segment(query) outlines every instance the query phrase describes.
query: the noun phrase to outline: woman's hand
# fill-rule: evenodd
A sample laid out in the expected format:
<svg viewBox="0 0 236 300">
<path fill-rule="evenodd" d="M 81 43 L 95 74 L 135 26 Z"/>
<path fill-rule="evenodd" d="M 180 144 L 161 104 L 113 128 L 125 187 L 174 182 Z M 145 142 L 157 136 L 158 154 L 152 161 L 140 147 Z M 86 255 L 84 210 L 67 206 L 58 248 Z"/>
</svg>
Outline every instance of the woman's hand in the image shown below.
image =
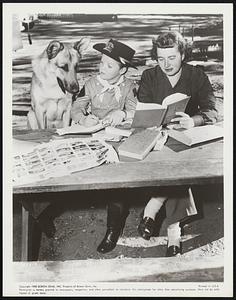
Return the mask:
<svg viewBox="0 0 236 300">
<path fill-rule="evenodd" d="M 107 123 L 111 125 L 112 126 L 116 126 L 120 124 L 121 124 L 125 117 L 125 112 L 120 110 L 117 110 L 110 113 L 110 114 L 103 119 L 103 123 L 107 124 Z"/>
<path fill-rule="evenodd" d="M 171 120 L 171 122 L 178 122 L 178 124 L 176 124 L 172 127 L 175 129 L 182 128 L 188 129 L 194 127 L 194 120 L 187 114 L 183 112 L 176 112 L 176 116 L 177 115 L 179 116 Z"/>
<path fill-rule="evenodd" d="M 83 116 L 85 117 L 81 119 L 80 124 L 84 126 L 89 127 L 96 125 L 99 123 L 99 118 L 94 115 L 91 114 L 87 116 Z"/>
</svg>

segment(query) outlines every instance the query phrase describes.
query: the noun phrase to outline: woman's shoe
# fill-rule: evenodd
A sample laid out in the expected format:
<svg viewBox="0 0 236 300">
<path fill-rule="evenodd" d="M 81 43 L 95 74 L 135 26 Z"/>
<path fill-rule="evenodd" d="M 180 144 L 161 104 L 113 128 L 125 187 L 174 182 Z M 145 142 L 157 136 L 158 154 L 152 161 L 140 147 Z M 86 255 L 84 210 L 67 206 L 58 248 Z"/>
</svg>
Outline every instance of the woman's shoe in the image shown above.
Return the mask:
<svg viewBox="0 0 236 300">
<path fill-rule="evenodd" d="M 108 228 L 104 238 L 100 244 L 97 248 L 97 251 L 104 254 L 109 252 L 113 250 L 116 246 L 117 242 L 119 238 L 122 233 L 122 228 L 121 230 L 119 229 Z"/>
<path fill-rule="evenodd" d="M 155 223 L 153 219 L 148 217 L 146 217 L 141 220 L 139 225 L 138 227 L 138 231 L 141 237 L 147 240 L 149 240 L 153 233 L 154 229 L 154 225 Z"/>
<path fill-rule="evenodd" d="M 180 243 L 180 247 L 175 245 L 170 246 L 167 248 L 166 257 L 172 257 L 182 254 L 182 248 Z"/>
</svg>

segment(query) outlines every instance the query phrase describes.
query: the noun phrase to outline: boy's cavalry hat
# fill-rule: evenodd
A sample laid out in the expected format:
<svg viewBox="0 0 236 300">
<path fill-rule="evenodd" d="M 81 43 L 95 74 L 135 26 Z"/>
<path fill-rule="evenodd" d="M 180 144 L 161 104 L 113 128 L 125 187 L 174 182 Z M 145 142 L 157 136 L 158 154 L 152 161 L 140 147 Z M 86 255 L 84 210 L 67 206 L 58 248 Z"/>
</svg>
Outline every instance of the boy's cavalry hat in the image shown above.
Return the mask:
<svg viewBox="0 0 236 300">
<path fill-rule="evenodd" d="M 107 44 L 103 43 L 99 43 L 94 45 L 93 48 L 102 53 L 112 58 L 127 67 L 132 67 L 136 69 L 137 69 L 131 62 L 132 59 L 135 53 L 135 50 L 121 42 L 111 39 L 110 39 Z"/>
</svg>

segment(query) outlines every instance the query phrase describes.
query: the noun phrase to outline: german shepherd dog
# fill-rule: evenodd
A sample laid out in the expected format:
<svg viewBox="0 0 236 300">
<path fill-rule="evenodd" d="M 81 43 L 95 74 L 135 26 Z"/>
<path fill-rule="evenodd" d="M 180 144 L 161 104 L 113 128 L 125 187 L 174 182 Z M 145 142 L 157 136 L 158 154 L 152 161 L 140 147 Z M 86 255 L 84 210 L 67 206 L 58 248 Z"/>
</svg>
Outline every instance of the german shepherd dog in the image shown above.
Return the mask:
<svg viewBox="0 0 236 300">
<path fill-rule="evenodd" d="M 72 102 L 72 94 L 75 94 L 79 92 L 79 85 L 76 74 L 76 71 L 82 55 L 90 43 L 90 38 L 82 38 L 81 40 L 73 44 L 69 43 L 62 43 L 58 41 L 51 41 L 48 46 L 41 55 L 32 61 L 33 75 L 31 85 L 31 108 L 27 115 L 28 119 L 28 127 L 34 130 L 38 129 L 55 128 L 65 127 L 70 125 L 70 114 Z"/>
</svg>

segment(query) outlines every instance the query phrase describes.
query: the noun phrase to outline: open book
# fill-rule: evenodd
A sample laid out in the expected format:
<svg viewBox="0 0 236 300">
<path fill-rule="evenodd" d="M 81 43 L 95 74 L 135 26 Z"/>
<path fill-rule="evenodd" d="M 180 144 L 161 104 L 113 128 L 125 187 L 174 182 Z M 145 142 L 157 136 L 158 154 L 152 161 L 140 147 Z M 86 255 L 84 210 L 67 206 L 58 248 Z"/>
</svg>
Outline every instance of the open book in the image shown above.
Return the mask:
<svg viewBox="0 0 236 300">
<path fill-rule="evenodd" d="M 177 117 L 175 113 L 178 112 L 184 112 L 188 103 L 190 96 L 180 93 L 176 93 L 166 97 L 163 101 L 162 105 L 154 103 L 138 103 L 135 113 L 132 125 L 133 128 L 145 128 L 157 126 L 158 127 L 162 125 L 168 124 L 175 117 Z"/>
<path fill-rule="evenodd" d="M 91 134 L 96 132 L 106 127 L 102 122 L 99 123 L 93 126 L 87 127 L 79 124 L 75 124 L 71 126 L 66 127 L 58 129 L 57 130 L 56 132 L 60 135 L 73 134 Z"/>
<path fill-rule="evenodd" d="M 134 129 L 131 129 L 131 124 L 126 122 L 123 122 L 119 125 L 115 127 L 110 126 L 109 124 L 104 123 L 103 124 L 101 120 L 99 123 L 93 126 L 88 127 L 78 124 L 74 124 L 70 126 L 58 129 L 56 131 L 61 137 L 61 135 L 72 134 L 90 134 L 95 133 L 105 128 L 105 132 L 108 134 L 114 135 L 118 135 L 128 137 L 132 133 Z"/>
<path fill-rule="evenodd" d="M 211 140 L 217 139 L 223 137 L 223 128 L 218 126 L 212 125 L 204 125 L 206 126 L 195 127 L 188 129 L 172 129 L 168 131 L 169 136 L 175 139 L 184 144 L 189 146 Z"/>
</svg>

